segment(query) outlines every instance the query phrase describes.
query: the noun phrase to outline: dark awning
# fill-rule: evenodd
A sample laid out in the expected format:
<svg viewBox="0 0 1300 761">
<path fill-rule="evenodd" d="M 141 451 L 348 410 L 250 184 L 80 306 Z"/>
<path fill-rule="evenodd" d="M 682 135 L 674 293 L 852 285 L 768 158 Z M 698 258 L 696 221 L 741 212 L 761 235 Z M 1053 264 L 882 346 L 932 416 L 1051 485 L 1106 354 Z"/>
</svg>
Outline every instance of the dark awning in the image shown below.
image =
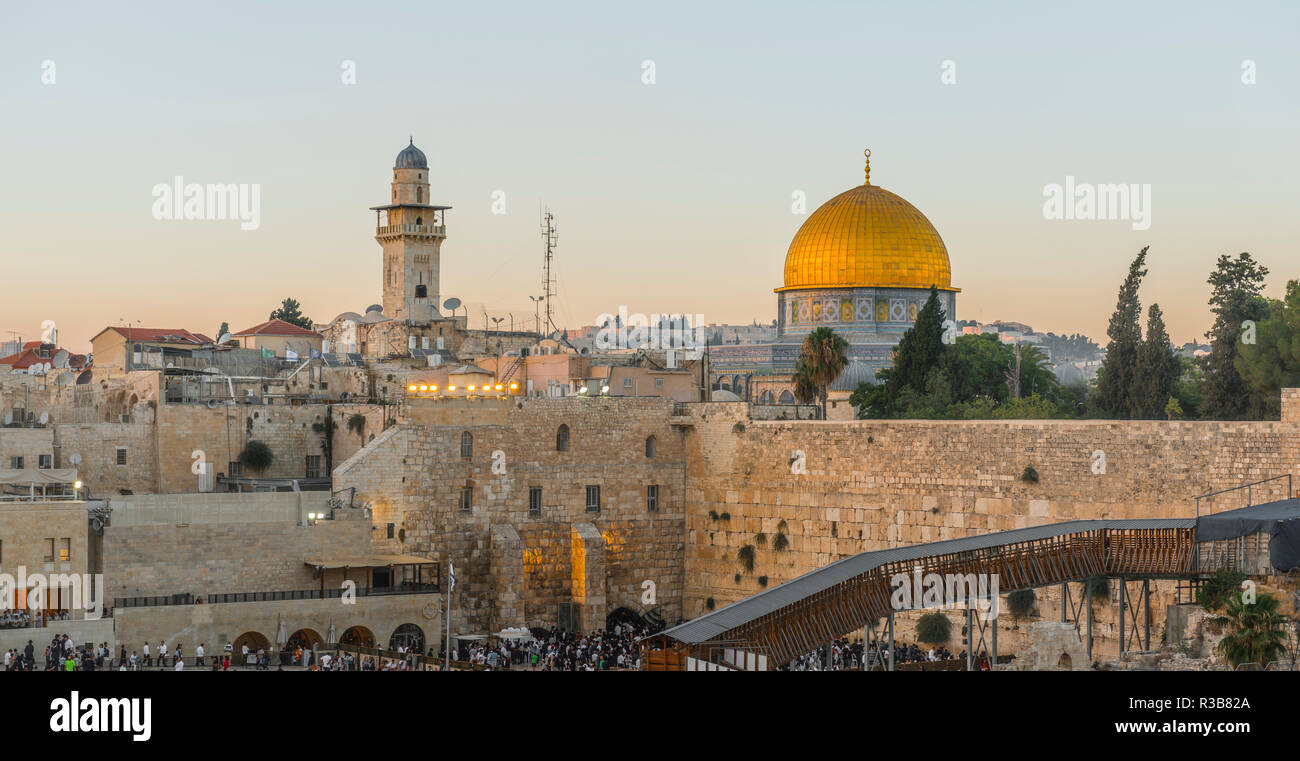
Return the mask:
<svg viewBox="0 0 1300 761">
<path fill-rule="evenodd" d="M 1275 569 L 1284 571 L 1300 565 L 1300 498 L 1291 498 L 1200 517 L 1197 521 L 1196 538 L 1198 542 L 1226 540 L 1262 533 L 1270 536 L 1270 563 Z"/>
</svg>

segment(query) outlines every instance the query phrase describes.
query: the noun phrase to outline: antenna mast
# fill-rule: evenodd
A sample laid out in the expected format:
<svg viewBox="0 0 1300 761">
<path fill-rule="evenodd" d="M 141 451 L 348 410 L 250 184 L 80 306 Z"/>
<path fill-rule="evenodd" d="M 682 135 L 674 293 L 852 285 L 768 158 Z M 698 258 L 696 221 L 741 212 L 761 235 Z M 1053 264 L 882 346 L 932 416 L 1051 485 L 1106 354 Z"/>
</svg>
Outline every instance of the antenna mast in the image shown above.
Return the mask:
<svg viewBox="0 0 1300 761">
<path fill-rule="evenodd" d="M 544 296 L 546 305 L 545 310 L 546 324 L 551 331 L 558 330 L 553 322 L 552 309 L 552 298 L 554 294 L 554 283 L 551 272 L 551 268 L 554 248 L 558 242 L 558 233 L 554 224 L 554 218 L 548 209 L 544 209 L 542 224 L 542 232 L 545 244 L 544 275 Z"/>
</svg>

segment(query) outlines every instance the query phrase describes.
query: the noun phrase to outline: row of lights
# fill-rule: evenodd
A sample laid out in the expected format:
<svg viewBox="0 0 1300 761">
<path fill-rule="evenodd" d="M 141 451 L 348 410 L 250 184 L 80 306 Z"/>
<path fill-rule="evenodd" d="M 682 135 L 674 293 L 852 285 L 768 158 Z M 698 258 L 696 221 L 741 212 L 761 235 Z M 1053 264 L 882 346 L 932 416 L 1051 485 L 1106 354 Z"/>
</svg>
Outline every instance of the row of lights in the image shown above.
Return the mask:
<svg viewBox="0 0 1300 761">
<path fill-rule="evenodd" d="M 506 388 L 505 384 L 498 383 L 494 384 L 483 384 L 480 388 L 473 383 L 465 387 L 468 394 L 477 392 L 486 394 L 496 392 L 504 392 Z M 440 390 L 438 385 L 408 385 L 408 392 L 415 393 L 436 393 Z M 518 390 L 519 386 L 517 382 L 511 382 L 509 386 L 509 391 L 514 392 Z M 446 393 L 454 393 L 458 390 L 456 385 L 449 385 L 446 389 Z"/>
</svg>

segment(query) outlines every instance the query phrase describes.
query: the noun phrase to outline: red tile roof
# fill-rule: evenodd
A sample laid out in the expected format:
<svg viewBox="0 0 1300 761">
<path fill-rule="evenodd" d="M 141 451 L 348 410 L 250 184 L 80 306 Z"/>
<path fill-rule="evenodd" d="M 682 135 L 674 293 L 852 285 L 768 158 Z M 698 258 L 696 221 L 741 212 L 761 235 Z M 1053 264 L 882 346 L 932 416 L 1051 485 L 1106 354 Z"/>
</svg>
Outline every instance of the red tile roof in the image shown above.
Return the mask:
<svg viewBox="0 0 1300 761">
<path fill-rule="evenodd" d="M 54 357 L 60 350 L 56 347 L 50 347 L 49 356 L 42 357 L 34 350 L 42 345 L 40 341 L 24 343 L 24 349 L 17 353 L 0 359 L 0 365 L 9 366 L 17 370 L 23 370 L 35 365 L 52 362 Z M 68 354 L 69 369 L 76 370 L 82 368 L 86 363 L 86 355 Z"/>
<path fill-rule="evenodd" d="M 279 319 L 274 319 L 233 334 L 233 336 L 263 335 L 275 336 L 324 337 L 319 333 L 306 329 Z"/>
<path fill-rule="evenodd" d="M 182 329 L 162 329 L 135 327 L 110 326 L 101 331 L 95 338 L 107 331 L 111 330 L 130 340 L 157 343 L 185 343 L 204 344 L 213 343 L 212 339 L 202 334 L 198 334 Z"/>
</svg>

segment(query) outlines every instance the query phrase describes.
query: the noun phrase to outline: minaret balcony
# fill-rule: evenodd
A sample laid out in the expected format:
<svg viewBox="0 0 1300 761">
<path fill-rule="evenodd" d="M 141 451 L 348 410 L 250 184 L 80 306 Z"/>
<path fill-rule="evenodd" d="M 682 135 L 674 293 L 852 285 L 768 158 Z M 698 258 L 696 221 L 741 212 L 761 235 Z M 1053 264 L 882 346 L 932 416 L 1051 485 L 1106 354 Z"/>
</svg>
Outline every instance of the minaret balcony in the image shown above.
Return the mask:
<svg viewBox="0 0 1300 761">
<path fill-rule="evenodd" d="M 411 236 L 435 238 L 446 238 L 446 225 L 401 224 L 394 225 L 380 226 L 376 228 L 376 238 L 381 240 L 405 236 Z"/>
</svg>

